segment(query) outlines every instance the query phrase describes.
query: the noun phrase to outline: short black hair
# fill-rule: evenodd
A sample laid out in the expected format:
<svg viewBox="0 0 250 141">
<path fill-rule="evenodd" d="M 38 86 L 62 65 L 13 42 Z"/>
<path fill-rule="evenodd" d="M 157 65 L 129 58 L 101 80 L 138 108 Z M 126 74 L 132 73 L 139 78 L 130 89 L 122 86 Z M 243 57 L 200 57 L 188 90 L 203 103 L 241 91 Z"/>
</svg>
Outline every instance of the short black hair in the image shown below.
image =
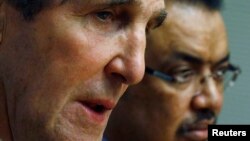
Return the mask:
<svg viewBox="0 0 250 141">
<path fill-rule="evenodd" d="M 221 10 L 223 5 L 223 0 L 179 0 L 180 2 L 184 2 L 192 4 L 202 4 L 210 10 Z"/>
<path fill-rule="evenodd" d="M 45 7 L 49 4 L 51 0 L 7 0 L 9 4 L 19 11 L 23 16 L 26 20 L 30 20 Z"/>
</svg>

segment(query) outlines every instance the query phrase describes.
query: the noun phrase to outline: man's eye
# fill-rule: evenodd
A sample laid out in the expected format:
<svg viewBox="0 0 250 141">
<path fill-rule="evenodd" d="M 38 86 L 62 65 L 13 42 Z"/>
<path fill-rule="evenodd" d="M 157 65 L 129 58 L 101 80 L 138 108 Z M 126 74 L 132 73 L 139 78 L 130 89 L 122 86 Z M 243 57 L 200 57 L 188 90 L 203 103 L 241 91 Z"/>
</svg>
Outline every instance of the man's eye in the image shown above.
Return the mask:
<svg viewBox="0 0 250 141">
<path fill-rule="evenodd" d="M 173 75 L 177 83 L 186 83 L 192 81 L 195 76 L 195 72 L 193 70 L 189 69 L 184 69 L 176 71 Z"/>
<path fill-rule="evenodd" d="M 146 32 L 150 32 L 149 31 L 159 27 L 163 24 L 167 16 L 167 12 L 166 11 L 163 11 L 159 14 L 161 15 L 159 15 L 153 20 L 148 22 L 150 23 L 147 24 L 146 31 Z"/>
<path fill-rule="evenodd" d="M 149 22 L 146 27 L 146 33 L 147 33 L 152 30 L 156 29 L 156 28 L 161 25 L 158 25 L 158 22 L 157 24 L 154 22 Z"/>
<path fill-rule="evenodd" d="M 112 20 L 113 16 L 113 13 L 109 11 L 100 11 L 102 12 L 97 12 L 96 15 L 97 18 L 104 22 L 111 20 Z"/>
<path fill-rule="evenodd" d="M 89 25 L 91 28 L 92 29 L 96 31 L 101 32 L 104 34 L 111 35 L 109 34 L 118 31 L 121 23 L 121 19 L 120 12 L 115 9 L 109 8 L 106 9 L 100 9 L 92 12 L 88 15 Z"/>
<path fill-rule="evenodd" d="M 223 81 L 224 79 L 225 74 L 226 75 L 228 69 L 226 68 L 228 67 L 222 67 L 224 68 L 217 69 L 214 73 L 214 77 L 216 80 Z"/>
</svg>

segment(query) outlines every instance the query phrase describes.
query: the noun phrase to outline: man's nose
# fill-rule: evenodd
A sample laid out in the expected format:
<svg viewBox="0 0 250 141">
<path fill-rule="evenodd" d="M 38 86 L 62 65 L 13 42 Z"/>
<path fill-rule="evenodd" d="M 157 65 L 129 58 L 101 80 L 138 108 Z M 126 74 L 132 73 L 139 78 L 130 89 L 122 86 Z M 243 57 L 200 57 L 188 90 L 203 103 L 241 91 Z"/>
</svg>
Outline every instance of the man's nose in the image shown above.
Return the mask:
<svg viewBox="0 0 250 141">
<path fill-rule="evenodd" d="M 208 109 L 216 113 L 219 113 L 221 109 L 223 101 L 223 89 L 220 88 L 220 87 L 212 77 L 206 77 L 201 81 L 200 82 L 200 87 L 199 87 L 197 92 L 196 93 L 193 97 L 192 102 L 192 108 L 197 110 Z"/>
<path fill-rule="evenodd" d="M 144 56 L 146 44 L 145 29 L 143 26 L 135 26 L 132 28 L 127 29 L 125 33 L 120 37 L 119 38 L 119 42 L 121 45 L 121 53 L 117 56 L 109 63 L 108 67 L 109 73 L 114 74 L 112 75 L 120 76 L 123 80 L 123 82 L 129 85 L 138 83 L 138 82 L 142 80 L 144 74 L 145 68 L 145 60 Z"/>
</svg>

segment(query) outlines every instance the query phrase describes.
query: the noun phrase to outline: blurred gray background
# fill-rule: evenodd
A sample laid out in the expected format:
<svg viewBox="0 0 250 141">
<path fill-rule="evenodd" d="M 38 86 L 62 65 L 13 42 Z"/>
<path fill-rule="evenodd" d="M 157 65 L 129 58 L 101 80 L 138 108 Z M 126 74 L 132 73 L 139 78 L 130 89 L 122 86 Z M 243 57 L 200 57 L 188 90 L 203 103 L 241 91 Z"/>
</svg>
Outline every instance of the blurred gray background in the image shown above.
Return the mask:
<svg viewBox="0 0 250 141">
<path fill-rule="evenodd" d="M 234 87 L 229 88 L 225 91 L 224 98 L 224 103 L 223 107 L 222 112 L 218 120 L 218 124 L 250 124 L 250 0 L 224 0 L 224 6 L 222 10 L 222 14 L 224 18 L 228 33 L 229 43 L 229 47 L 231 51 L 231 62 L 236 63 L 234 64 L 239 64 L 242 70 L 242 74 L 240 75 L 238 80 Z"/>
</svg>

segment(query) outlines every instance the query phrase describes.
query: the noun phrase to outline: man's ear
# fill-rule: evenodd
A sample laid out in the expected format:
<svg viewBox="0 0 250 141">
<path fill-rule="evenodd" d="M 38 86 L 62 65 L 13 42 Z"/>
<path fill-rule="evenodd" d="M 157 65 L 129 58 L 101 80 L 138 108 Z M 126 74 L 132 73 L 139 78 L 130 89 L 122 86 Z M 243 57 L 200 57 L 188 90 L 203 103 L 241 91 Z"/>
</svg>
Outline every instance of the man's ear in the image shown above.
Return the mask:
<svg viewBox="0 0 250 141">
<path fill-rule="evenodd" d="M 1 44 L 3 40 L 3 36 L 5 28 L 5 21 L 6 23 L 5 18 L 5 14 L 6 16 L 5 9 L 5 5 L 4 1 L 6 0 L 0 0 L 0 44 Z"/>
</svg>

